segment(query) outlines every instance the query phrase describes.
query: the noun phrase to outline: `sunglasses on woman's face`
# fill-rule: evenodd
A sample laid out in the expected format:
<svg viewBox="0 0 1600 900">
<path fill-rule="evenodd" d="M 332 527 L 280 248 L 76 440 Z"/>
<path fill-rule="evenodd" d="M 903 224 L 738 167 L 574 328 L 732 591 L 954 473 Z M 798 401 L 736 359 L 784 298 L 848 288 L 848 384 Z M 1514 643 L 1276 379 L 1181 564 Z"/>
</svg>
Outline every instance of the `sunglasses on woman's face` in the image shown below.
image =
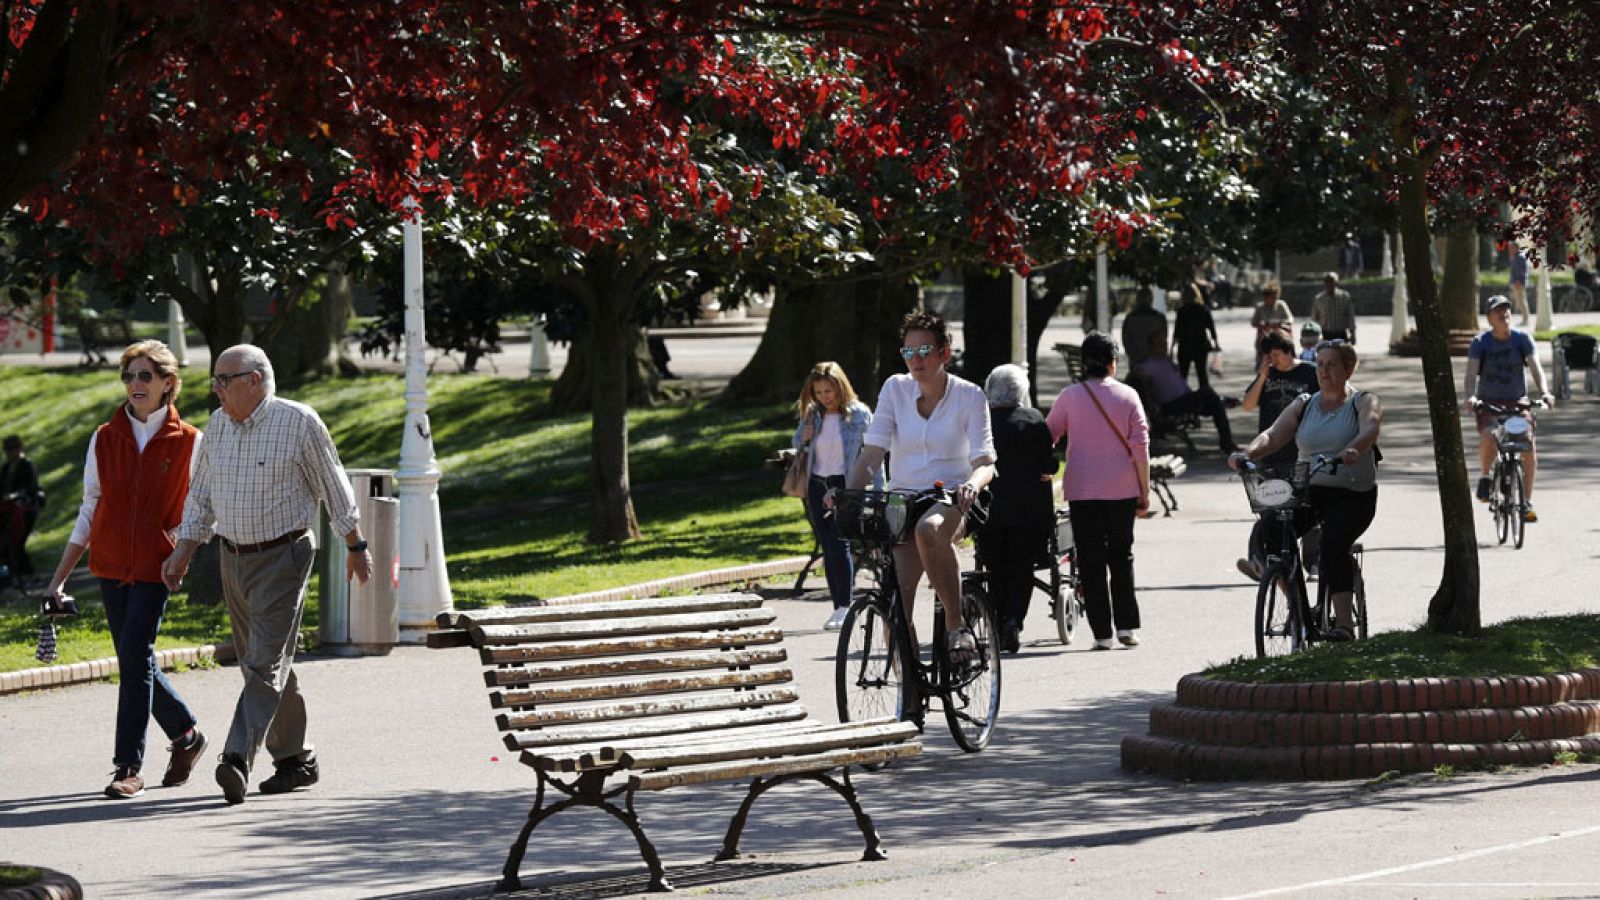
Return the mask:
<svg viewBox="0 0 1600 900">
<path fill-rule="evenodd" d="M 132 382 L 136 379 L 144 384 L 148 384 L 155 380 L 157 376 L 154 372 L 147 370 L 139 370 L 137 371 L 121 371 L 120 376 L 122 383 L 127 384 Z"/>
<path fill-rule="evenodd" d="M 937 350 L 936 346 L 929 344 L 922 344 L 915 347 L 901 347 L 900 353 L 904 360 L 909 361 L 918 356 L 926 358 L 934 354 Z"/>
</svg>

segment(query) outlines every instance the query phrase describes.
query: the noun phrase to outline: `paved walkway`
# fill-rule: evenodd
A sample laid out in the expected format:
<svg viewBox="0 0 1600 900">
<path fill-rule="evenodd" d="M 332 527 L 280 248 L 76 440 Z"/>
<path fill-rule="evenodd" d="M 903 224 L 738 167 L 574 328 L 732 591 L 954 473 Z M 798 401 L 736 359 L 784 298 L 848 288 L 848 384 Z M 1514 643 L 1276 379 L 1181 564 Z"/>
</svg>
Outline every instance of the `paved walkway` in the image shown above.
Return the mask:
<svg viewBox="0 0 1600 900">
<path fill-rule="evenodd" d="M 1060 647 L 1036 612 L 1022 654 L 1005 660 L 1004 714 L 994 745 L 981 755 L 963 755 L 931 717 L 924 757 L 857 780 L 885 839 L 890 861 L 859 865 L 855 832 L 836 796 L 810 785 L 785 788 L 758 804 L 739 864 L 707 865 L 742 791 L 729 784 L 642 797 L 639 806 L 679 887 L 733 895 L 1108 897 L 1190 896 L 1495 897 L 1600 895 L 1600 768 L 1586 765 L 1384 783 L 1190 784 L 1127 775 L 1118 768 L 1118 744 L 1185 673 L 1251 651 L 1252 590 L 1232 570 L 1250 524 L 1242 490 L 1214 455 L 1204 455 L 1176 485 L 1181 512 L 1139 524 L 1137 570 L 1145 622 L 1143 647 L 1104 653 Z M 472 652 L 404 648 L 370 659 L 305 658 L 298 666 L 322 763 L 323 782 L 307 791 L 226 807 L 203 765 L 190 785 L 119 803 L 98 798 L 108 774 L 115 685 L 101 684 L 0 698 L 0 856 L 70 871 L 98 898 L 160 895 L 443 898 L 486 895 L 531 799 L 534 778 L 499 743 Z M 1600 580 L 1600 474 L 1590 460 L 1600 399 L 1585 397 L 1542 418 L 1541 517 L 1521 551 L 1485 544 L 1481 554 L 1485 618 L 1596 610 L 1594 584 Z M 1388 411 L 1379 518 L 1365 538 L 1375 628 L 1403 628 L 1419 623 L 1440 573 L 1441 530 L 1418 362 L 1379 357 L 1366 361 L 1356 381 L 1381 393 Z M 577 811 L 542 825 L 524 879 L 559 896 L 623 896 L 644 886 L 630 838 L 614 821 Z M 832 636 L 818 630 L 826 604 L 815 598 L 773 601 L 790 641 L 801 694 L 817 717 L 832 720 Z M 233 668 L 186 672 L 174 681 L 219 742 L 240 684 Z M 1236 355 L 1221 387 L 1240 394 L 1247 373 Z M 1224 322 L 1224 346 L 1246 348 L 1244 324 Z M 150 765 L 157 775 L 166 757 L 153 733 Z M 1387 335 L 1387 322 L 1362 322 L 1362 335 Z M 1059 361 L 1047 361 L 1040 380 L 1054 387 Z M 1486 514 L 1479 514 L 1479 542 L 1491 541 Z"/>
</svg>

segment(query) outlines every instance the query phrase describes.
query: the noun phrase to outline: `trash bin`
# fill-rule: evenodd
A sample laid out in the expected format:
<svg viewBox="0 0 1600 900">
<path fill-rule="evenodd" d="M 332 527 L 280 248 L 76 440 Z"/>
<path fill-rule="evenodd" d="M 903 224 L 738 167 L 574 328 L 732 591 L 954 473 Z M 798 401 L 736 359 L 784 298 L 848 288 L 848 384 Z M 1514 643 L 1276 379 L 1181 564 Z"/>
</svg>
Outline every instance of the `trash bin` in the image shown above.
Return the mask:
<svg viewBox="0 0 1600 900">
<path fill-rule="evenodd" d="M 325 514 L 322 522 L 323 554 L 320 582 L 321 612 L 319 630 L 323 648 L 338 655 L 386 655 L 398 641 L 398 501 L 393 495 L 393 469 L 350 469 L 346 472 L 353 485 L 363 536 L 367 539 L 373 560 L 372 576 L 365 585 L 346 579 L 347 552 L 343 534 L 334 534 Z"/>
</svg>

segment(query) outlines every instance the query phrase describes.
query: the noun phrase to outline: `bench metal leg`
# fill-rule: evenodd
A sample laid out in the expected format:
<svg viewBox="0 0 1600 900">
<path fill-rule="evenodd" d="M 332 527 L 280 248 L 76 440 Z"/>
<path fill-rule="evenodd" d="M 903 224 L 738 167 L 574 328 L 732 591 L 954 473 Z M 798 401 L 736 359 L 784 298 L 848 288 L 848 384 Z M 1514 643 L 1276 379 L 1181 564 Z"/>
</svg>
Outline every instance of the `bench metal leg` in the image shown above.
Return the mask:
<svg viewBox="0 0 1600 900">
<path fill-rule="evenodd" d="M 1178 502 L 1172 492 L 1167 479 L 1159 479 L 1151 478 L 1151 484 L 1152 492 L 1156 494 L 1163 507 L 1164 517 L 1170 517 L 1174 511 L 1178 509 Z"/>
<path fill-rule="evenodd" d="M 643 859 L 649 869 L 650 875 L 649 892 L 670 892 L 675 889 L 666 878 L 663 866 L 658 853 L 647 837 L 634 810 L 634 791 L 629 791 L 627 795 L 626 810 L 619 809 L 611 803 L 601 802 L 599 807 L 624 823 L 636 839 Z"/>
<path fill-rule="evenodd" d="M 535 803 L 524 826 L 512 847 L 496 890 L 505 892 L 521 890 L 519 871 L 532 833 L 539 823 L 574 805 L 595 806 L 622 821 L 634 836 L 639 846 L 642 857 L 650 872 L 649 891 L 666 892 L 675 890 L 667 880 L 659 854 L 644 832 L 633 807 L 633 791 L 627 791 L 627 810 L 620 809 L 606 799 L 621 791 L 602 793 L 603 775 L 597 779 L 589 776 L 580 777 L 576 787 L 546 777 L 543 771 L 538 771 L 539 781 Z M 543 806 L 546 781 L 570 796 L 548 807 Z"/>
<path fill-rule="evenodd" d="M 739 857 L 738 844 L 752 807 L 757 798 L 771 788 L 797 778 L 805 778 L 825 784 L 841 795 L 849 805 L 866 844 L 862 861 L 879 861 L 887 858 L 881 848 L 881 842 L 872 821 L 861 805 L 849 777 L 848 766 L 842 770 L 842 784 L 823 772 L 782 775 L 767 779 L 757 777 L 752 781 L 747 795 L 731 821 L 722 848 L 715 857 L 715 861 L 727 861 Z"/>
<path fill-rule="evenodd" d="M 809 559 L 806 564 L 800 571 L 792 590 L 796 594 L 803 593 L 805 581 L 813 568 L 823 557 L 823 552 L 820 545 L 814 544 Z"/>
<path fill-rule="evenodd" d="M 544 773 L 540 770 L 535 803 L 530 811 L 529 816 L 512 847 L 504 866 L 501 881 L 496 884 L 496 891 L 514 891 L 522 889 L 519 874 L 521 864 L 532 833 L 539 823 L 564 809 L 581 802 L 580 797 L 574 796 L 548 807 L 544 807 L 544 800 L 546 780 Z"/>
</svg>

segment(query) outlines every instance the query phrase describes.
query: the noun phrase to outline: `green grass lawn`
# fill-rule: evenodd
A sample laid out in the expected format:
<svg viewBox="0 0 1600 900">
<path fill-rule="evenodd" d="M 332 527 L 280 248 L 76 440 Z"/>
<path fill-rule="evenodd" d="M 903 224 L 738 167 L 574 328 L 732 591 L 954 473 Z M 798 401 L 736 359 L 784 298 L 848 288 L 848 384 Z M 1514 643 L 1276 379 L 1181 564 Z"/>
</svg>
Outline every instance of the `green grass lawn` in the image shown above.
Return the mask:
<svg viewBox="0 0 1600 900">
<path fill-rule="evenodd" d="M 430 422 L 441 471 L 440 500 L 454 601 L 462 608 L 490 605 L 514 598 L 563 595 L 806 552 L 811 542 L 799 503 L 778 493 L 779 476 L 760 467 L 774 448 L 787 445 L 794 421 L 785 407 L 774 405 L 732 410 L 690 403 L 630 413 L 631 481 L 644 539 L 615 547 L 594 547 L 582 541 L 588 522 L 589 416 L 554 416 L 549 409 L 550 382 L 451 374 L 432 376 Z M 111 372 L 0 367 L 0 403 L 14 432 L 25 434 L 49 498 L 29 548 L 38 571 L 51 572 L 71 529 L 81 491 L 83 455 L 90 433 L 113 411 L 123 393 Z M 396 376 L 376 375 L 320 382 L 284 395 L 309 403 L 325 417 L 347 467 L 393 467 L 397 464 L 404 412 L 403 385 Z M 172 598 L 159 646 L 191 646 L 226 638 L 226 615 L 220 606 L 190 604 L 182 592 Z M 85 615 L 59 629 L 62 662 L 112 656 L 96 589 L 76 591 Z M 0 672 L 30 667 L 39 624 L 31 606 L 0 607 Z M 195 372 L 179 405 L 188 420 L 204 428 L 203 373 Z M 307 611 L 307 627 L 317 621 L 314 603 Z"/>
<path fill-rule="evenodd" d="M 1484 629 L 1476 639 L 1417 631 L 1382 632 L 1365 641 L 1314 645 L 1310 650 L 1290 656 L 1270 659 L 1240 658 L 1204 671 L 1210 678 L 1253 683 L 1276 683 L 1430 677 L 1477 677 L 1530 675 L 1569 671 L 1600 665 L 1600 615 L 1569 616 L 1513 619 Z"/>
<path fill-rule="evenodd" d="M 1534 334 L 1535 340 L 1543 342 L 1551 340 L 1559 334 L 1566 333 L 1578 333 L 1596 337 L 1600 337 L 1600 325 L 1592 324 L 1585 324 L 1545 331 L 1539 331 Z"/>
</svg>

